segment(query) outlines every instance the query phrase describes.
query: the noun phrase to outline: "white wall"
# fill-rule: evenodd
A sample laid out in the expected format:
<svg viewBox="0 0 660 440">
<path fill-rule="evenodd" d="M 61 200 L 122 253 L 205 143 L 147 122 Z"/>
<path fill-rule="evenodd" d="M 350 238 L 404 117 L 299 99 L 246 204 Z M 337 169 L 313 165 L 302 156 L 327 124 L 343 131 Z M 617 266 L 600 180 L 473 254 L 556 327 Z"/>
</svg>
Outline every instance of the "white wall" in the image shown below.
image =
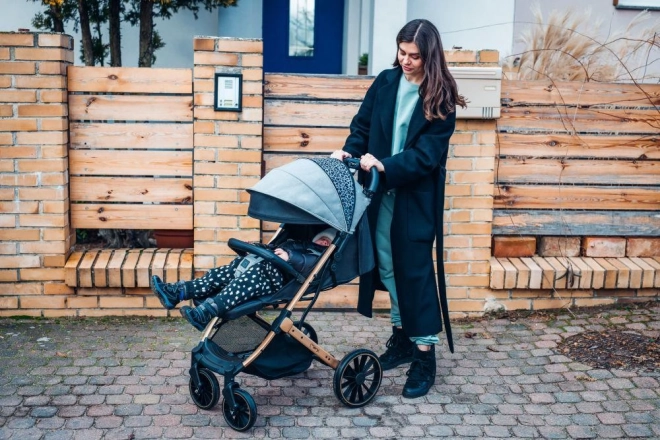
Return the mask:
<svg viewBox="0 0 660 440">
<path fill-rule="evenodd" d="M 408 1 L 407 19 L 425 18 L 434 23 L 440 32 L 444 48 L 448 50 L 457 47 L 467 50 L 495 49 L 499 51 L 501 56 L 511 54 L 515 0 L 474 0 L 452 1 L 424 0 Z"/>
<path fill-rule="evenodd" d="M 262 19 L 263 13 L 262 0 L 239 0 L 237 7 L 219 8 L 219 18 L 217 34 L 215 35 L 226 37 L 249 38 L 262 38 Z"/>
<path fill-rule="evenodd" d="M 208 12 L 204 10 L 198 14 L 199 19 L 195 20 L 192 13 L 188 11 L 184 11 L 177 14 L 170 20 L 156 20 L 156 28 L 167 45 L 155 53 L 157 59 L 154 67 L 193 67 L 193 52 L 192 43 L 194 35 L 216 35 L 218 28 L 218 11 Z M 0 31 L 15 31 L 21 28 L 27 28 L 34 32 L 39 31 L 32 26 L 31 21 L 35 14 L 45 9 L 40 2 L 34 2 L 26 0 L 0 0 Z M 122 61 L 124 66 L 133 67 L 138 65 L 138 43 L 139 39 L 138 28 L 125 23 L 122 26 Z M 76 65 L 81 65 L 80 56 L 80 34 L 73 31 L 72 24 L 65 28 L 66 33 L 74 38 L 74 56 Z M 107 36 L 107 26 L 103 33 Z M 221 13 L 226 9 L 221 9 Z"/>
<path fill-rule="evenodd" d="M 401 28 L 405 25 L 407 21 L 406 17 L 408 0 L 371 0 L 371 29 L 370 50 L 368 72 L 369 75 L 376 75 L 384 69 L 391 68 L 397 52 L 396 40 L 396 36 Z"/>
</svg>

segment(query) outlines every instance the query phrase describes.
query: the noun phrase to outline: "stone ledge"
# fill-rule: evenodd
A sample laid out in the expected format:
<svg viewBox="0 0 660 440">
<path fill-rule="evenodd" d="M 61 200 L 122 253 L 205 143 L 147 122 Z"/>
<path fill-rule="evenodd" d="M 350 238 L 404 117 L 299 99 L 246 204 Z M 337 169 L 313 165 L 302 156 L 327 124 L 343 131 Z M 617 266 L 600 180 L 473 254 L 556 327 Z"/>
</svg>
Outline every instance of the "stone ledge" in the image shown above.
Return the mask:
<svg viewBox="0 0 660 440">
<path fill-rule="evenodd" d="M 660 287 L 660 257 L 601 258 L 579 257 L 550 257 L 506 258 L 491 257 L 490 287 L 497 290 L 508 289 L 627 289 Z"/>
<path fill-rule="evenodd" d="M 151 276 L 158 275 L 166 282 L 174 282 L 180 280 L 189 280 L 193 278 L 193 249 L 164 249 L 147 248 L 143 249 L 95 249 L 72 253 L 65 264 L 65 284 L 71 287 L 123 287 L 127 288 L 144 287 L 150 287 Z"/>
</svg>

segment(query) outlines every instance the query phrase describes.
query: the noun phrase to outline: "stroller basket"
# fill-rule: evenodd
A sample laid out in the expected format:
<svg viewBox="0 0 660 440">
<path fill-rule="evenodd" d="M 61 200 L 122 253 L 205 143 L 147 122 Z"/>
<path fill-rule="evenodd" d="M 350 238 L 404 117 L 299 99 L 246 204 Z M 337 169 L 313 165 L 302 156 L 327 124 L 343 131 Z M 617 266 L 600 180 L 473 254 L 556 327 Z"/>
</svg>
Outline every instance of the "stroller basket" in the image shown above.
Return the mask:
<svg viewBox="0 0 660 440">
<path fill-rule="evenodd" d="M 251 352 L 261 343 L 268 333 L 269 329 L 265 328 L 254 320 L 247 316 L 243 316 L 237 319 L 229 321 L 224 321 L 215 332 L 210 339 L 217 345 L 221 347 L 227 352 L 235 354 L 239 354 Z"/>
</svg>

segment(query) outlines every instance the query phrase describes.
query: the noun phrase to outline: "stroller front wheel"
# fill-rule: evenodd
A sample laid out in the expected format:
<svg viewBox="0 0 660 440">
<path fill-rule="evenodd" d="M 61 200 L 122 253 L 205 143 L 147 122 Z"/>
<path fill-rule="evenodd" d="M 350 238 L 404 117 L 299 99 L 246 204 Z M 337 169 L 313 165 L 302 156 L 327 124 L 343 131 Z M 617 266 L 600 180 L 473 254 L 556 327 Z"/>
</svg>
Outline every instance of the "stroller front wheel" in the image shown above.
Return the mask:
<svg viewBox="0 0 660 440">
<path fill-rule="evenodd" d="M 198 408 L 207 410 L 213 408 L 218 403 L 220 395 L 220 390 L 219 383 L 213 372 L 205 368 L 201 368 L 198 372 L 199 373 L 200 385 L 196 386 L 192 377 L 190 378 L 189 385 L 190 394 L 193 401 Z"/>
<path fill-rule="evenodd" d="M 224 419 L 231 428 L 237 431 L 245 431 L 251 428 L 255 423 L 257 416 L 257 409 L 255 401 L 247 391 L 237 388 L 232 389 L 235 405 L 233 406 L 226 400 L 228 399 L 223 400 L 223 411 Z"/>
<path fill-rule="evenodd" d="M 360 349 L 351 352 L 342 359 L 335 371 L 333 382 L 333 387 L 336 397 L 345 405 L 352 408 L 362 407 L 371 401 L 375 396 L 380 386 L 382 378 L 382 368 L 378 357 L 374 352 L 364 349 Z"/>
</svg>

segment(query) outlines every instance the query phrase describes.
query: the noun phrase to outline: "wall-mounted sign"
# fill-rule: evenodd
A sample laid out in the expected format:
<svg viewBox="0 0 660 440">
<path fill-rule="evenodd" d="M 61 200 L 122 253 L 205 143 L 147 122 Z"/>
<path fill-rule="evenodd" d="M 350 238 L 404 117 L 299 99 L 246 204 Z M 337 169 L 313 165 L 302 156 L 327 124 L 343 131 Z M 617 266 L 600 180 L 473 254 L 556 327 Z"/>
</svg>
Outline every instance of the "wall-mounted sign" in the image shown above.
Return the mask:
<svg viewBox="0 0 660 440">
<path fill-rule="evenodd" d="M 214 107 L 215 111 L 242 111 L 242 74 L 235 74 L 215 73 L 215 80 Z"/>
<path fill-rule="evenodd" d="M 639 9 L 660 10 L 660 0 L 613 0 L 614 6 L 619 9 Z"/>
</svg>

